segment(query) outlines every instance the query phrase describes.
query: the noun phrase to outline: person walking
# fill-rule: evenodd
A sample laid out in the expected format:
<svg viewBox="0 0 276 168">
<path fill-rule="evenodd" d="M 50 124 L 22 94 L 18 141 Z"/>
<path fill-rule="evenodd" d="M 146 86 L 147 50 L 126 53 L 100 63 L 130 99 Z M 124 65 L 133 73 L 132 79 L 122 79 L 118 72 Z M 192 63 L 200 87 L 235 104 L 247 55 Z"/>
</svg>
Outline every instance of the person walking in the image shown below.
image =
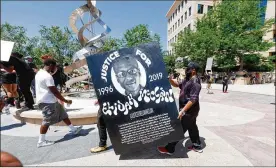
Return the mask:
<svg viewBox="0 0 276 168">
<path fill-rule="evenodd" d="M 211 72 L 207 72 L 206 70 L 207 85 L 206 90 L 207 88 L 207 94 L 213 94 L 213 92 L 211 90 L 211 85 L 213 81 L 212 73 Z"/>
<path fill-rule="evenodd" d="M 95 147 L 90 149 L 90 152 L 95 153 L 101 152 L 107 150 L 106 142 L 107 140 L 107 128 L 105 122 L 103 118 L 103 113 L 101 109 L 99 107 L 97 118 L 98 123 L 97 124 L 99 136 L 100 142 L 99 141 L 99 146 Z M 95 105 L 98 105 L 98 101 L 97 102 L 96 100 Z"/>
<path fill-rule="evenodd" d="M 227 75 L 225 72 L 225 74 L 222 81 L 223 87 L 223 93 L 229 93 L 227 92 L 228 86 L 228 80 L 229 80 Z"/>
<path fill-rule="evenodd" d="M 219 74 L 217 72 L 215 75 L 215 81 L 213 82 L 217 83 L 219 76 Z"/>
<path fill-rule="evenodd" d="M 169 80 L 172 86 L 181 88 L 180 89 L 179 104 L 179 110 L 180 110 L 178 118 L 182 121 L 181 122 L 184 134 L 187 130 L 189 132 L 189 136 L 193 144 L 192 146 L 188 147 L 188 150 L 192 150 L 200 153 L 203 152 L 199 135 L 199 131 L 196 122 L 197 117 L 199 113 L 200 107 L 199 100 L 199 96 L 201 89 L 201 84 L 200 80 L 197 75 L 199 68 L 198 64 L 191 61 L 186 69 L 186 79 L 179 83 L 175 80 L 171 78 Z M 171 155 L 174 153 L 176 144 L 180 141 L 174 141 L 176 142 L 171 142 L 166 145 L 167 146 L 162 147 L 158 147 L 158 151 L 161 153 Z"/>
<path fill-rule="evenodd" d="M 6 65 L 10 72 L 8 72 L 3 69 L 0 70 L 4 73 L 2 73 L 2 85 L 4 89 L 8 96 L 6 104 L 9 106 L 15 106 L 15 99 L 19 98 L 18 97 L 17 89 L 16 78 L 16 74 L 14 70 L 14 67 L 10 64 L 6 64 Z"/>
<path fill-rule="evenodd" d="M 41 147 L 51 145 L 55 143 L 53 142 L 45 139 L 45 135 L 50 125 L 52 125 L 62 121 L 68 126 L 69 126 L 70 130 L 73 134 L 78 134 L 82 128 L 82 126 L 76 127 L 72 125 L 67 113 L 66 113 L 64 108 L 57 100 L 57 99 L 68 104 L 72 104 L 72 100 L 68 100 L 63 97 L 57 89 L 54 82 L 52 75 L 50 73 L 56 70 L 57 66 L 55 60 L 51 59 L 46 59 L 44 62 L 44 67 L 38 71 L 35 78 L 36 92 L 36 103 L 38 104 L 38 108 L 43 111 L 42 112 L 43 118 L 42 124 L 40 128 L 40 134 L 39 139 L 37 145 L 37 147 Z"/>
<path fill-rule="evenodd" d="M 35 73 L 31 67 L 23 60 L 18 57 L 19 53 L 12 53 L 10 58 L 8 62 L 3 62 L 5 61 L 0 62 L 0 64 L 2 64 L 4 69 L 9 72 L 13 72 L 12 71 L 9 67 L 11 65 L 12 65 L 17 75 L 20 89 L 24 97 L 25 101 L 25 107 L 21 110 L 25 111 L 29 110 L 34 109 L 33 104 L 34 106 L 34 102 L 32 94 L 30 89 L 31 87 L 32 80 L 34 79 L 35 75 Z"/>
</svg>

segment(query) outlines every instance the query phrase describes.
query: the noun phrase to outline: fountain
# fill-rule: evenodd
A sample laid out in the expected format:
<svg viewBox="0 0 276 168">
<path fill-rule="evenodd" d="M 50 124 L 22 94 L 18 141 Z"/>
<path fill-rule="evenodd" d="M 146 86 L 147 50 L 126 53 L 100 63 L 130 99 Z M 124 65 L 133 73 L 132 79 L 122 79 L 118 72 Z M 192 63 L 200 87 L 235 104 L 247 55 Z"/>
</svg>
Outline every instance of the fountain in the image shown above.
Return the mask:
<svg viewBox="0 0 276 168">
<path fill-rule="evenodd" d="M 96 8 L 96 1 L 87 0 L 87 4 L 84 5 L 74 10 L 69 19 L 69 22 L 73 32 L 77 34 L 79 42 L 83 47 L 80 51 L 76 52 L 73 57 L 73 63 L 65 68 L 64 71 L 66 74 L 70 74 L 74 70 L 79 70 L 85 73 L 81 76 L 75 77 L 66 82 L 66 85 L 69 86 L 77 82 L 83 81 L 88 79 L 90 82 L 91 76 L 87 66 L 85 57 L 93 54 L 97 53 L 99 48 L 104 44 L 104 38 L 111 30 L 100 18 L 102 12 Z M 68 115 L 73 125 L 80 125 L 93 124 L 97 122 L 97 114 L 99 106 L 93 104 L 97 99 L 94 89 L 90 86 L 90 90 L 85 92 L 78 92 L 68 93 L 65 98 L 73 101 L 72 106 L 65 106 Z M 42 114 L 40 110 L 21 111 L 11 107 L 10 111 L 14 118 L 22 122 L 34 124 L 41 124 L 42 120 Z M 99 23 L 106 31 L 98 35 L 94 34 L 92 26 L 95 22 Z M 90 14 L 90 21 L 85 24 L 82 18 L 85 12 Z M 92 34 L 92 38 L 88 38 L 84 36 L 84 31 L 87 30 Z M 83 26 L 79 29 L 77 28 L 76 23 L 77 20 L 81 20 Z M 55 125 L 61 126 L 65 123 L 61 122 Z"/>
</svg>

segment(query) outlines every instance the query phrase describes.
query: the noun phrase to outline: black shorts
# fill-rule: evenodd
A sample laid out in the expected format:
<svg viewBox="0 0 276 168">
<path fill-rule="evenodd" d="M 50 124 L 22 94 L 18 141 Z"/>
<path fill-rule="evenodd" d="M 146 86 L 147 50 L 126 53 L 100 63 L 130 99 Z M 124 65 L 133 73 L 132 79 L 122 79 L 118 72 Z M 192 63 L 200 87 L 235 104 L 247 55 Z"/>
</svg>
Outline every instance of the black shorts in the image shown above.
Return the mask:
<svg viewBox="0 0 276 168">
<path fill-rule="evenodd" d="M 4 75 L 3 73 L 2 79 L 2 83 L 5 84 L 16 84 L 16 73 L 5 73 Z"/>
</svg>

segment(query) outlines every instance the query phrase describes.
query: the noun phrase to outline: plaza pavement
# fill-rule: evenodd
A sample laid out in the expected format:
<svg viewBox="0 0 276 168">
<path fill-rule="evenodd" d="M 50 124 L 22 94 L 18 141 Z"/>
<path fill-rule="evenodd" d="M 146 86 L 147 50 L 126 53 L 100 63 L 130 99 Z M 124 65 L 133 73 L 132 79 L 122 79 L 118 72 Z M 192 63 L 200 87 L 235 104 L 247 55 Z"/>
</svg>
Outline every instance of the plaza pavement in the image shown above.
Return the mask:
<svg viewBox="0 0 276 168">
<path fill-rule="evenodd" d="M 89 149 L 97 145 L 99 141 L 98 132 L 96 125 L 86 125 L 80 135 L 75 137 L 68 134 L 68 127 L 51 127 L 46 137 L 50 140 L 55 140 L 56 144 L 42 148 L 36 148 L 36 145 L 39 133 L 39 126 L 35 125 L 17 123 L 11 115 L 1 114 L 1 150 L 9 152 L 13 154 L 21 160 L 25 166 L 275 166 L 275 105 L 270 103 L 275 103 L 275 89 L 273 84 L 261 85 L 240 86 L 236 85 L 229 85 L 229 93 L 222 93 L 221 89 L 222 85 L 213 84 L 213 90 L 214 94 L 206 94 L 206 87 L 203 83 L 200 96 L 201 108 L 198 119 L 198 124 L 201 138 L 204 150 L 202 154 L 187 151 L 185 148 L 191 144 L 187 132 L 184 139 L 178 143 L 176 151 L 173 156 L 168 156 L 159 154 L 155 147 L 144 149 L 124 155 L 116 156 L 108 140 L 109 150 L 98 154 L 90 154 Z M 179 90 L 174 88 L 175 97 L 178 97 Z"/>
</svg>

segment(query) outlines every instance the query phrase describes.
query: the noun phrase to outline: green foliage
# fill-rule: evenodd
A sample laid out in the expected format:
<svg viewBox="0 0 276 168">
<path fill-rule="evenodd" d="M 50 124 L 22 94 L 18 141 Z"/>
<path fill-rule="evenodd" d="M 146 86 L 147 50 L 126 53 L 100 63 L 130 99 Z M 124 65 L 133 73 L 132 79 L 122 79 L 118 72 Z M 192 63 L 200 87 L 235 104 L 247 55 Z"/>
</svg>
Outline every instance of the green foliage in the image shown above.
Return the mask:
<svg viewBox="0 0 276 168">
<path fill-rule="evenodd" d="M 57 26 L 47 27 L 42 25 L 40 31 L 40 36 L 29 38 L 26 35 L 26 29 L 20 26 L 13 26 L 7 23 L 1 25 L 1 40 L 13 41 L 15 44 L 13 52 L 18 52 L 26 56 L 28 55 L 33 57 L 35 64 L 39 66 L 42 64 L 41 56 L 45 54 L 49 54 L 53 55 L 60 65 L 65 62 L 70 62 L 72 57 L 75 52 L 81 49 L 81 46 L 70 30 L 66 27 L 63 29 Z"/>
<path fill-rule="evenodd" d="M 164 64 L 165 62 L 167 72 L 169 73 L 173 73 L 175 68 L 176 68 L 175 65 L 175 56 L 171 55 L 165 55 L 164 57 L 163 55 Z"/>
<path fill-rule="evenodd" d="M 155 41 L 156 42 L 160 45 L 160 36 L 157 34 L 155 34 L 151 35 L 150 30 L 149 32 L 148 26 L 143 24 L 139 24 L 139 25 L 127 30 L 124 34 L 122 39 L 111 38 L 107 38 L 103 46 L 100 50 L 100 52 L 105 52 L 113 50 L 116 50 L 120 48 L 127 47 L 134 47 L 144 43 L 147 43 Z"/>
<path fill-rule="evenodd" d="M 108 37 L 110 38 L 107 38 L 104 42 L 104 44 L 100 50 L 100 52 L 106 52 L 114 50 L 117 50 L 122 47 L 122 41 L 119 39 Z"/>
<path fill-rule="evenodd" d="M 81 46 L 78 41 L 74 37 L 72 32 L 66 27 L 63 29 L 57 26 L 47 27 L 42 25 L 40 31 L 39 29 L 40 35 L 40 46 L 39 46 L 43 53 L 49 53 L 54 56 L 54 57 L 58 62 L 58 63 L 62 64 L 66 61 L 70 60 L 76 51 L 80 50 Z"/>
<path fill-rule="evenodd" d="M 7 23 L 3 23 L 5 24 L 1 24 L 1 40 L 10 41 L 15 42 L 13 51 L 16 52 L 18 52 L 22 54 L 26 54 L 26 52 L 24 48 L 28 40 L 28 37 L 26 35 L 26 29 L 21 26 L 13 26 Z"/>
<path fill-rule="evenodd" d="M 160 44 L 160 36 L 157 34 L 153 34 L 152 36 L 148 28 L 148 25 L 140 24 L 136 26 L 130 29 L 129 29 L 124 33 L 122 41 L 124 47 L 132 47 L 140 45 L 140 44 L 152 42 L 154 41 Z"/>
</svg>

